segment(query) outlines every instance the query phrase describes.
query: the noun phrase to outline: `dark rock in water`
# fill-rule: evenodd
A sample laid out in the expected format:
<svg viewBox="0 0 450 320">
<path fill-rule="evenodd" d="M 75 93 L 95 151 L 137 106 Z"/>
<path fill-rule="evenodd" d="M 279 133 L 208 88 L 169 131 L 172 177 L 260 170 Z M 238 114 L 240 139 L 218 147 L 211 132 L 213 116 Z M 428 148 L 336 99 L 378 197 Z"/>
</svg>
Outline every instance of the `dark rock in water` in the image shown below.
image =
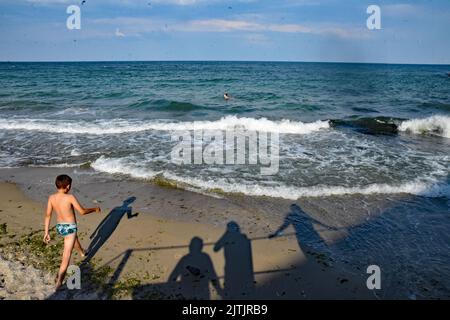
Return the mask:
<svg viewBox="0 0 450 320">
<path fill-rule="evenodd" d="M 87 162 L 85 163 L 84 163 L 80 165 L 80 169 L 90 169 L 91 167 L 91 162 Z"/>
<path fill-rule="evenodd" d="M 375 118 L 358 118 L 346 120 L 331 120 L 331 125 L 335 127 L 347 127 L 361 133 L 368 134 L 377 135 L 381 134 L 388 135 L 393 135 L 398 133 L 398 129 L 395 119 L 384 117 L 377 117 Z"/>
</svg>

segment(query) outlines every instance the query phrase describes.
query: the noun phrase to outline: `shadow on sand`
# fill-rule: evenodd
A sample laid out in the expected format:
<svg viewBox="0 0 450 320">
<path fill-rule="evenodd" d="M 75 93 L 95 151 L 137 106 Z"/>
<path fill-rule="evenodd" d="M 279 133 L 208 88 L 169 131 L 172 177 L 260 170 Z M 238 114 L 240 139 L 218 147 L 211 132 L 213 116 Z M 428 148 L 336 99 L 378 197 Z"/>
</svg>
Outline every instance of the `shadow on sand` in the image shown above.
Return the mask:
<svg viewBox="0 0 450 320">
<path fill-rule="evenodd" d="M 217 252 L 223 249 L 225 258 L 224 283 L 224 287 L 222 288 L 210 257 L 202 249 L 204 244 L 201 238 L 195 236 L 191 241 L 189 248 L 189 253 L 181 258 L 170 275 L 167 283 L 154 284 L 150 284 L 134 288 L 132 295 L 134 299 L 156 298 L 169 299 L 186 299 L 203 300 L 211 298 L 209 283 L 213 286 L 218 296 L 224 299 L 243 299 L 251 296 L 254 288 L 254 278 L 251 243 L 245 234 L 241 233 L 239 225 L 236 222 L 232 221 L 227 224 L 226 232 L 223 235 L 215 244 L 212 243 L 206 244 L 210 246 L 214 245 L 214 251 Z"/>
<path fill-rule="evenodd" d="M 407 206 L 404 201 L 394 201 L 380 214 L 356 226 L 347 228 L 334 228 L 316 220 L 309 215 L 296 203 L 291 205 L 280 226 L 269 236 L 249 239 L 240 229 L 239 225 L 233 221 L 229 222 L 222 237 L 213 243 L 204 243 L 200 237 L 193 237 L 188 245 L 142 248 L 130 248 L 105 264 L 110 266 L 115 260 L 120 260 L 106 285 L 111 288 L 118 280 L 126 264 L 135 252 L 179 249 L 188 248 L 188 252 L 178 261 L 166 282 L 146 284 L 132 288 L 131 297 L 135 299 L 209 299 L 215 297 L 226 299 L 349 299 L 353 298 L 370 299 L 375 298 L 374 293 L 367 289 L 365 281 L 367 277 L 363 268 L 373 263 L 382 263 L 383 259 L 389 259 L 407 242 L 417 242 L 416 232 L 431 232 L 432 228 L 426 222 L 431 218 L 425 214 L 412 214 L 412 205 L 420 206 L 424 199 L 419 197 L 409 197 Z M 300 251 L 293 255 L 291 261 L 284 261 L 281 267 L 271 270 L 254 270 L 252 252 L 252 241 L 277 241 L 276 238 L 296 236 Z M 322 258 L 324 248 L 342 252 L 344 258 L 360 266 L 352 270 L 360 274 L 356 277 L 327 265 Z M 223 276 L 217 276 L 210 256 L 202 250 L 207 246 L 212 246 L 215 252 L 224 251 L 225 266 Z M 325 230 L 340 231 L 344 229 L 347 236 L 332 244 L 327 244 L 317 231 L 318 227 Z M 128 211 L 131 218 L 131 210 L 128 206 L 130 202 L 125 201 L 118 209 L 120 218 L 110 219 L 116 227 L 122 216 Z M 107 239 L 115 228 L 104 229 L 101 224 L 96 232 L 100 239 Z M 97 297 L 111 298 L 103 288 L 96 288 Z M 296 233 L 283 233 L 291 225 Z M 418 245 L 432 248 L 433 244 L 419 242 Z M 411 220 L 405 220 L 401 212 L 411 215 Z M 88 263 L 81 272 L 90 272 Z M 400 259 L 410 259 L 406 252 Z M 442 210 L 445 210 L 446 203 L 442 202 Z M 211 284 L 217 295 L 213 296 Z"/>
<path fill-rule="evenodd" d="M 280 236 L 291 224 L 294 229 L 296 237 L 301 250 L 305 252 L 309 249 L 315 249 L 324 250 L 327 245 L 323 239 L 316 230 L 317 226 L 323 229 L 337 231 L 337 229 L 325 225 L 306 214 L 299 205 L 294 203 L 290 205 L 290 210 L 285 217 L 283 222 L 277 230 L 268 237 L 271 239 Z"/>
<path fill-rule="evenodd" d="M 305 258 L 310 251 L 303 243 L 303 236 L 306 243 L 312 245 L 318 243 L 325 244 L 315 230 L 312 224 L 318 224 L 329 229 L 334 229 L 326 226 L 311 218 L 296 205 L 291 205 L 291 210 L 286 216 L 282 224 L 275 233 L 268 236 L 250 239 L 241 231 L 239 225 L 233 221 L 229 222 L 223 235 L 217 242 L 203 244 L 200 238 L 194 236 L 189 247 L 189 253 L 180 260 L 165 283 L 148 284 L 133 288 L 132 299 L 211 299 L 211 294 L 209 284 L 212 284 L 217 294 L 216 298 L 229 299 L 294 299 L 311 298 L 306 296 L 303 289 L 308 290 L 312 297 L 334 298 L 333 297 L 349 298 L 347 287 L 344 294 L 338 289 L 326 291 L 328 286 L 333 288 L 338 280 L 334 274 L 325 273 L 323 264 L 317 262 L 313 252 L 312 259 Z M 297 237 L 298 242 L 307 252 L 302 253 L 303 257 L 295 260 L 286 268 L 271 270 L 255 271 L 253 264 L 252 241 L 267 240 L 276 237 L 289 237 L 294 235 Z M 224 275 L 220 277 L 217 276 L 209 256 L 201 250 L 203 245 L 212 246 L 215 253 L 223 250 L 225 260 Z M 135 249 L 132 251 L 155 250 L 167 250 L 183 248 L 183 246 Z M 321 283 L 314 288 L 306 287 L 310 282 L 307 276 L 311 276 L 315 279 L 319 279 Z M 118 268 L 122 268 L 131 255 L 130 252 L 124 254 Z M 294 227 L 295 233 L 281 234 L 291 223 Z M 255 281 L 256 276 L 261 279 L 259 283 Z M 223 280 L 223 289 L 218 280 Z"/>
<path fill-rule="evenodd" d="M 90 261 L 109 238 L 113 233 L 119 224 L 124 215 L 127 215 L 127 218 L 130 219 L 137 217 L 138 214 L 132 214 L 132 207 L 129 206 L 136 200 L 136 197 L 131 197 L 123 201 L 123 205 L 113 208 L 97 227 L 90 237 L 92 240 L 87 250 L 88 254 L 85 260 L 86 262 Z"/>
<path fill-rule="evenodd" d="M 227 224 L 227 228 L 224 234 L 217 242 L 214 246 L 214 251 L 217 252 L 223 248 L 225 260 L 224 281 L 224 294 L 222 297 L 225 299 L 241 299 L 251 295 L 254 289 L 254 278 L 253 261 L 251 243 L 245 234 L 241 232 L 239 225 L 236 222 L 232 221 Z"/>
<path fill-rule="evenodd" d="M 189 245 L 189 252 L 180 259 L 171 273 L 167 282 L 158 284 L 145 285 L 135 288 L 132 293 L 133 299 L 150 299 L 154 298 L 161 299 L 172 299 L 207 300 L 211 298 L 210 283 L 218 294 L 222 295 L 222 289 L 211 259 L 209 255 L 202 251 L 203 247 L 203 240 L 198 237 L 193 237 Z"/>
<path fill-rule="evenodd" d="M 212 298 L 210 284 L 214 288 L 217 298 L 228 299 L 292 299 L 305 298 L 302 291 L 303 281 L 306 274 L 316 273 L 320 279 L 321 266 L 309 259 L 293 261 L 287 268 L 281 268 L 273 270 L 254 271 L 253 263 L 252 242 L 260 240 L 268 241 L 272 238 L 296 236 L 301 249 L 307 250 L 303 243 L 308 244 L 324 243 L 312 225 L 317 222 L 302 211 L 295 203 L 276 232 L 268 236 L 249 239 L 241 230 L 239 225 L 234 221 L 229 222 L 223 235 L 214 243 L 204 243 L 200 237 L 193 237 L 188 245 L 146 248 L 130 248 L 104 264 L 109 265 L 118 259 L 120 260 L 112 275 L 105 286 L 90 289 L 95 291 L 95 296 L 102 299 L 110 299 L 110 289 L 117 283 L 127 263 L 134 252 L 166 250 L 189 248 L 189 252 L 179 260 L 166 282 L 141 285 L 133 288 L 131 294 L 133 299 L 179 299 L 206 300 Z M 130 198 L 120 207 L 115 208 L 111 212 L 98 227 L 90 248 L 96 251 L 90 252 L 90 259 L 98 251 L 115 229 L 126 212 L 131 219 L 131 209 L 129 205 L 135 198 Z M 224 275 L 220 277 L 216 274 L 212 261 L 209 255 L 203 251 L 203 246 L 212 246 L 215 253 L 223 250 L 225 260 Z M 91 268 L 88 257 L 82 265 L 82 274 L 90 272 Z M 70 297 L 74 295 L 66 290 L 53 297 L 56 299 L 63 296 Z M 319 297 L 328 297 L 322 293 L 323 287 L 319 285 L 317 292 L 309 290 Z M 295 230 L 295 234 L 281 234 L 292 224 Z M 255 282 L 255 277 L 262 277 L 260 283 Z M 336 280 L 322 276 L 323 281 Z M 223 284 L 221 288 L 221 279 Z"/>
</svg>

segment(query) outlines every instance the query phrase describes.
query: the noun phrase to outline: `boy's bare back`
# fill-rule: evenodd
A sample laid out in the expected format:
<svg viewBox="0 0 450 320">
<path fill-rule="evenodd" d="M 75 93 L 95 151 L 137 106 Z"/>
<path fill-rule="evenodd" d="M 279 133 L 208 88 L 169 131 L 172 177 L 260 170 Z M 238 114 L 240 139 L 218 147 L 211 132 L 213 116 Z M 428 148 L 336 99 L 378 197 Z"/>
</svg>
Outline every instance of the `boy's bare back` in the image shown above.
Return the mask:
<svg viewBox="0 0 450 320">
<path fill-rule="evenodd" d="M 49 198 L 49 204 L 55 212 L 57 216 L 57 222 L 76 223 L 76 217 L 74 212 L 74 208 L 79 212 L 84 212 L 74 195 L 69 194 L 59 193 L 52 194 Z"/>
</svg>

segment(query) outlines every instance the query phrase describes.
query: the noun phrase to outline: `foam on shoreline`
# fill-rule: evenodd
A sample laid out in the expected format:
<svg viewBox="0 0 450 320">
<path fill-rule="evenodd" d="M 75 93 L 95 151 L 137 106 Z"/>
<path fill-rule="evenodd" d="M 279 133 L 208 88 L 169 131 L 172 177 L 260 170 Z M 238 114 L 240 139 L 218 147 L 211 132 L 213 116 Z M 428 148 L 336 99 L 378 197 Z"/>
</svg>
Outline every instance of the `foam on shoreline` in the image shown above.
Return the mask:
<svg viewBox="0 0 450 320">
<path fill-rule="evenodd" d="M 429 197 L 450 197 L 450 189 L 448 185 L 437 181 L 431 178 L 427 179 L 408 181 L 396 184 L 382 184 L 376 183 L 365 186 L 346 187 L 344 186 L 322 186 L 300 187 L 286 185 L 272 186 L 266 186 L 255 184 L 232 183 L 223 178 L 214 180 L 204 180 L 193 177 L 185 177 L 165 171 L 158 172 L 147 170 L 129 162 L 122 158 L 114 158 L 110 159 L 102 156 L 91 164 L 92 168 L 98 171 L 113 174 L 123 174 L 134 178 L 146 180 L 151 180 L 157 177 L 164 178 L 171 182 L 178 182 L 182 185 L 193 186 L 191 187 L 198 188 L 202 191 L 209 191 L 214 190 L 225 193 L 235 193 L 244 194 L 250 196 L 266 196 L 286 199 L 289 200 L 296 200 L 302 197 L 322 197 L 360 194 L 360 195 L 383 194 L 399 194 L 404 193 Z"/>
</svg>

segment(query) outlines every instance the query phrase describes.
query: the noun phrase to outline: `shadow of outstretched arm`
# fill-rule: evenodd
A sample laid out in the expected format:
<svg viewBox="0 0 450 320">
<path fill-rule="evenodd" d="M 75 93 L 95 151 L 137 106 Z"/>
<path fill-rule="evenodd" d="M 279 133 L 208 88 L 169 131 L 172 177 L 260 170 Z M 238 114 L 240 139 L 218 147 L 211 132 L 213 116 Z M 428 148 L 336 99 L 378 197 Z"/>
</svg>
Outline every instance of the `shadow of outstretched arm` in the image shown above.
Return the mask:
<svg viewBox="0 0 450 320">
<path fill-rule="evenodd" d="M 128 208 L 126 212 L 128 220 L 129 219 L 131 219 L 138 216 L 139 214 L 140 213 L 136 213 L 132 214 L 132 208 L 130 208 L 132 207 Z"/>
<path fill-rule="evenodd" d="M 225 246 L 227 233 L 225 233 L 216 243 L 213 248 L 214 252 L 218 252 L 220 250 Z"/>
<path fill-rule="evenodd" d="M 288 220 L 290 219 L 285 219 L 283 224 L 274 232 L 267 237 L 270 239 L 279 236 L 280 236 L 283 231 L 288 228 L 291 223 L 292 222 Z"/>
</svg>

